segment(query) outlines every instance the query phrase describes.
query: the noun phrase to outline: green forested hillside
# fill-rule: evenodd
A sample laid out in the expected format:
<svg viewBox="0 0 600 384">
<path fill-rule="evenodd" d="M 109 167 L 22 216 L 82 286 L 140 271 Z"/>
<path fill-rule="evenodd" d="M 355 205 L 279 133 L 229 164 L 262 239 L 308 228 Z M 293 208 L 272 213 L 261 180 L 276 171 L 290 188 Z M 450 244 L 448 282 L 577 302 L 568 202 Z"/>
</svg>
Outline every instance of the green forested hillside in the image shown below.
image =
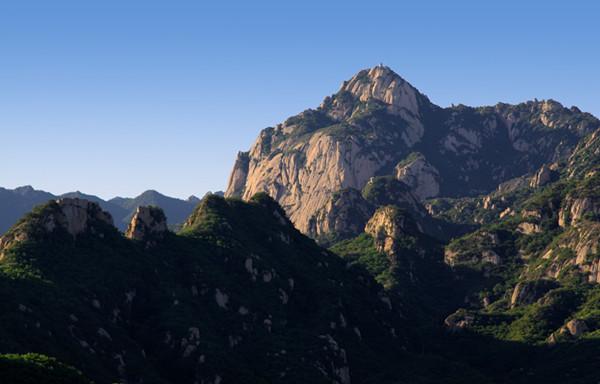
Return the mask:
<svg viewBox="0 0 600 384">
<path fill-rule="evenodd" d="M 279 206 L 266 195 L 257 195 L 248 203 L 211 196 L 204 199 L 189 218 L 180 234 L 162 233 L 159 241 L 137 241 L 126 238 L 110 224 L 110 219 L 96 204 L 68 199 L 38 207 L 24 218 L 3 237 L 0 273 L 0 353 L 39 353 L 54 357 L 77 368 L 97 383 L 126 382 L 183 383 L 201 380 L 245 383 L 268 382 L 393 382 L 418 378 L 422 382 L 435 382 L 442 372 L 450 372 L 449 379 L 460 380 L 458 365 L 450 359 L 414 353 L 421 341 L 410 329 L 401 298 L 392 297 L 359 265 L 351 266 L 334 254 L 323 249 L 294 229 Z M 70 211 L 83 208 L 87 216 L 83 225 L 79 214 L 71 216 Z M 428 371 L 433 363 L 438 371 Z"/>
</svg>

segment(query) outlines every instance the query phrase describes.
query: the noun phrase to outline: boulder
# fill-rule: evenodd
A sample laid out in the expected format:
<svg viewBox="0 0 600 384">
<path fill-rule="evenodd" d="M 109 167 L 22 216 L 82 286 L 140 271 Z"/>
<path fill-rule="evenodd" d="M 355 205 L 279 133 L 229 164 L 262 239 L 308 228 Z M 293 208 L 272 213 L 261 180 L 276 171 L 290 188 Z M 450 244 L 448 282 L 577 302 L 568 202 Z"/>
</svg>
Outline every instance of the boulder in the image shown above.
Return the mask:
<svg viewBox="0 0 600 384">
<path fill-rule="evenodd" d="M 568 321 L 563 328 L 566 331 L 573 337 L 577 337 L 581 336 L 584 332 L 588 331 L 588 327 L 585 321 L 577 319 L 573 319 L 569 321 Z"/>
</svg>

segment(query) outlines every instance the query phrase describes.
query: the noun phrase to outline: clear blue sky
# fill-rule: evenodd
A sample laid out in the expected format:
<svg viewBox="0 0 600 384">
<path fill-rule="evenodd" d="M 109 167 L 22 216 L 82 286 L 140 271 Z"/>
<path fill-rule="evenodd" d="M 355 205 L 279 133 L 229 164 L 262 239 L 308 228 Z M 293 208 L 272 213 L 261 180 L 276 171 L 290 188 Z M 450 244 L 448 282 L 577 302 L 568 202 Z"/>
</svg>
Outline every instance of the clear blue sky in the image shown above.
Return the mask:
<svg viewBox="0 0 600 384">
<path fill-rule="evenodd" d="M 224 188 L 237 151 L 248 149 L 260 130 L 307 108 L 317 106 L 324 96 L 334 93 L 342 82 L 361 69 L 383 61 L 442 107 L 454 102 L 475 105 L 552 98 L 600 116 L 600 6 L 598 1 L 361 1 L 163 1 L 93 0 L 53 1 L 3 0 L 0 4 L 0 186 L 11 188 L 26 184 L 56 193 L 80 189 L 103 197 L 130 196 L 151 188 L 180 198 Z"/>
</svg>

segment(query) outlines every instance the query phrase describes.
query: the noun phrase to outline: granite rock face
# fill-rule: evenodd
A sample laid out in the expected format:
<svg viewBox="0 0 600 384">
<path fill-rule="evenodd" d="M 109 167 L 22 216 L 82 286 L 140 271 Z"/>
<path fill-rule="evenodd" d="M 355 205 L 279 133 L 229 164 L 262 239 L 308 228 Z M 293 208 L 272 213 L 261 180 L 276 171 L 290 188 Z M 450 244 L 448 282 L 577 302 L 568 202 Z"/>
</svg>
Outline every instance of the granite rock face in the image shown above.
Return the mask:
<svg viewBox="0 0 600 384">
<path fill-rule="evenodd" d="M 83 199 L 73 198 L 63 198 L 47 202 L 48 208 L 38 214 L 32 213 L 32 218 L 36 225 L 30 225 L 26 222 L 17 223 L 13 228 L 0 238 L 0 260 L 4 255 L 4 251 L 8 249 L 15 244 L 58 231 L 63 231 L 67 233 L 75 239 L 82 234 L 89 233 L 102 235 L 102 227 L 108 226 L 113 227 L 113 221 L 109 213 L 102 210 L 98 204 Z"/>
<path fill-rule="evenodd" d="M 600 223 L 596 222 L 584 221 L 579 225 L 570 227 L 564 232 L 556 238 L 555 242 L 542 251 L 542 258 L 545 262 L 538 272 L 543 273 L 547 277 L 556 279 L 562 276 L 566 273 L 571 273 L 577 271 L 583 274 L 589 283 L 600 283 L 600 257 L 597 256 L 600 249 Z"/>
<path fill-rule="evenodd" d="M 396 174 L 396 178 L 411 187 L 413 193 L 419 200 L 423 200 L 438 196 L 440 189 L 440 176 L 438 170 L 426 161 L 425 157 L 419 153 L 408 161 L 398 164 L 395 169 Z"/>
<path fill-rule="evenodd" d="M 535 188 L 539 187 L 544 186 L 557 179 L 558 179 L 558 173 L 555 165 L 550 165 L 544 164 L 534 175 L 531 179 L 530 183 L 530 187 Z"/>
<path fill-rule="evenodd" d="M 559 213 L 559 225 L 562 227 L 566 227 L 570 225 L 576 225 L 587 215 L 600 215 L 600 202 L 590 197 L 578 197 L 568 196 L 563 203 L 563 205 Z"/>
<path fill-rule="evenodd" d="M 532 304 L 543 296 L 547 292 L 552 289 L 557 287 L 557 284 L 549 280 L 541 279 L 543 280 L 537 280 L 521 282 L 518 283 L 513 290 L 510 301 L 511 308 L 513 308 L 522 305 Z"/>
<path fill-rule="evenodd" d="M 385 206 L 379 208 L 369 220 L 365 227 L 365 232 L 374 238 L 376 249 L 391 256 L 393 261 L 396 253 L 396 242 L 403 234 L 414 235 L 422 232 L 418 225 L 406 211 L 402 210 L 395 206 Z"/>
<path fill-rule="evenodd" d="M 241 197 L 243 194 L 248 174 L 249 160 L 249 152 L 238 152 L 237 158 L 234 167 L 233 171 L 230 176 L 228 183 L 228 188 L 226 193 L 231 197 Z"/>
<path fill-rule="evenodd" d="M 361 193 L 354 189 L 346 189 L 333 194 L 328 202 L 315 213 L 311 218 L 309 222 L 309 226 L 308 235 L 316 239 L 324 239 L 328 237 L 333 237 L 337 240 L 353 237 L 362 232 L 367 221 L 373 213 L 374 207 L 362 197 Z"/>
<path fill-rule="evenodd" d="M 47 225 L 48 230 L 52 231 L 55 226 L 60 226 L 66 229 L 71 235 L 76 236 L 84 232 L 90 228 L 93 221 L 97 220 L 112 226 L 113 222 L 112 217 L 101 209 L 98 204 L 82 199 L 63 198 L 56 201 L 62 215 L 51 216 Z"/>
<path fill-rule="evenodd" d="M 126 237 L 134 240 L 145 241 L 154 241 L 162 239 L 168 231 L 166 218 L 162 209 L 152 206 L 141 206 L 136 209 L 136 211 L 125 234 Z"/>
</svg>

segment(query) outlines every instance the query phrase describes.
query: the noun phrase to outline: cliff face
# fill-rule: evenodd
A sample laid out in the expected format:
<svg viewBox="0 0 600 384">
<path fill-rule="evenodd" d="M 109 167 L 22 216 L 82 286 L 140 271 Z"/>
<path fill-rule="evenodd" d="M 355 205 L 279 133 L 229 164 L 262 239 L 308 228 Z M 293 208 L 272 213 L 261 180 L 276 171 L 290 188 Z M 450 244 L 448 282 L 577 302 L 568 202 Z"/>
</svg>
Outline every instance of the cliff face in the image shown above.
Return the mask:
<svg viewBox="0 0 600 384">
<path fill-rule="evenodd" d="M 227 196 L 232 197 L 241 197 L 244 192 L 248 174 L 249 162 L 248 152 L 238 152 L 237 158 L 232 172 L 229 179 L 228 183 L 228 187 L 226 192 Z"/>
<path fill-rule="evenodd" d="M 430 164 L 427 161 L 423 155 L 419 153 L 403 162 L 398 164 L 395 169 L 396 173 L 396 178 L 410 186 L 416 196 L 421 200 L 438 196 L 440 189 L 440 176 L 438 170 Z"/>
<path fill-rule="evenodd" d="M 42 239 L 56 232 L 65 234 L 74 239 L 83 234 L 90 234 L 103 237 L 105 228 L 112 228 L 113 222 L 111 215 L 107 212 L 103 211 L 98 204 L 86 200 L 74 198 L 63 198 L 48 202 L 43 210 L 31 212 L 24 220 L 19 222 L 0 238 L 0 260 L 2 260 L 9 249 L 15 245 L 26 241 Z"/>
<path fill-rule="evenodd" d="M 559 213 L 559 225 L 564 228 L 570 224 L 576 224 L 586 216 L 592 216 L 596 217 L 600 215 L 600 201 L 598 201 L 589 197 L 576 197 L 568 196 L 566 200 L 564 201 L 563 206 Z"/>
<path fill-rule="evenodd" d="M 363 230 L 365 224 L 373 212 L 374 207 L 362 197 L 361 193 L 354 189 L 346 189 L 331 195 L 330 200 L 313 215 L 309 221 L 308 233 L 311 237 L 321 240 L 325 243 L 329 240 L 334 241 L 352 237 L 359 233 Z"/>
<path fill-rule="evenodd" d="M 166 218 L 164 212 L 160 208 L 152 206 L 141 206 L 137 208 L 125 234 L 126 237 L 134 240 L 145 241 L 147 245 L 153 245 L 158 240 L 162 239 L 168 231 Z"/>
<path fill-rule="evenodd" d="M 404 211 L 394 206 L 385 206 L 378 209 L 372 217 L 370 218 L 365 227 L 365 233 L 369 234 L 374 240 L 376 249 L 389 255 L 393 260 L 396 255 L 397 249 L 396 241 L 404 235 L 415 235 L 421 233 L 421 230 L 416 222 Z"/>
<path fill-rule="evenodd" d="M 266 192 L 282 205 L 295 225 L 304 233 L 310 233 L 310 218 L 326 206 L 334 193 L 347 188 L 362 190 L 372 176 L 390 175 L 407 184 L 420 200 L 441 196 L 472 196 L 490 192 L 506 181 L 527 174 L 532 174 L 544 165 L 568 158 L 581 138 L 600 127 L 597 119 L 574 108 L 568 109 L 554 101 L 532 101 L 516 105 L 500 104 L 493 107 L 472 108 L 461 105 L 443 109 L 434 105 L 415 88 L 387 67 L 379 66 L 358 73 L 343 84 L 338 92 L 326 98 L 317 109 L 305 111 L 276 126 L 263 130 L 249 152 L 240 153 L 231 174 L 226 196 L 248 199 L 257 192 Z M 555 174 L 545 167 L 534 182 L 539 185 L 549 182 Z"/>
<path fill-rule="evenodd" d="M 267 154 L 263 154 L 266 138 L 260 138 L 251 150 L 247 177 L 241 197 L 247 199 L 259 192 L 266 192 L 282 205 L 298 228 L 306 233 L 310 216 L 323 206 L 334 192 L 347 188 L 361 189 L 366 182 L 380 167 L 380 161 L 361 154 L 363 145 L 353 137 L 342 140 L 319 132 L 310 137 L 307 142 L 294 143 L 292 139 L 285 139 Z M 231 187 L 229 187 L 226 196 L 241 195 Z M 233 173 L 243 173 L 237 170 Z"/>
<path fill-rule="evenodd" d="M 533 273 L 542 274 L 546 277 L 557 279 L 565 278 L 568 274 L 579 273 L 590 283 L 600 283 L 600 257 L 597 256 L 600 249 L 600 223 L 587 221 L 577 226 L 571 227 L 557 238 L 542 254 L 542 258 L 537 270 L 532 270 Z"/>
</svg>

